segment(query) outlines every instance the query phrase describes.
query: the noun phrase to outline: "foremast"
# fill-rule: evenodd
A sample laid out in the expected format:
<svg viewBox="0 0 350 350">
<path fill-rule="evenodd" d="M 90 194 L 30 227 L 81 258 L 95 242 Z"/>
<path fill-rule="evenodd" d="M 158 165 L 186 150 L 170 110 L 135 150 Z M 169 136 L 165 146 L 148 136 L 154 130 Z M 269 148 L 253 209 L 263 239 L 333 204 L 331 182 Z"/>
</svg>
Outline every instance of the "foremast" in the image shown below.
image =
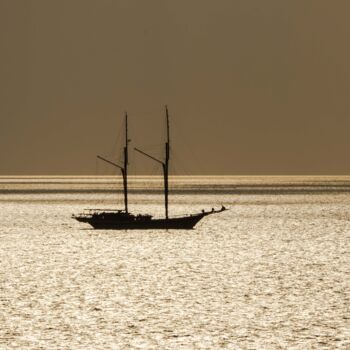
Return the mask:
<svg viewBox="0 0 350 350">
<path fill-rule="evenodd" d="M 124 156 L 124 167 L 122 173 L 123 178 L 124 198 L 125 208 L 125 212 L 128 213 L 128 145 L 129 141 L 128 136 L 128 116 L 126 112 L 125 115 L 125 137 Z"/>
<path fill-rule="evenodd" d="M 116 167 L 119 168 L 122 174 L 123 179 L 124 201 L 125 208 L 125 212 L 128 213 L 128 145 L 129 141 L 128 136 L 128 116 L 126 112 L 125 114 L 125 144 L 123 150 L 123 166 L 117 164 L 98 155 L 97 158 L 101 159 L 107 163 Z"/>
</svg>

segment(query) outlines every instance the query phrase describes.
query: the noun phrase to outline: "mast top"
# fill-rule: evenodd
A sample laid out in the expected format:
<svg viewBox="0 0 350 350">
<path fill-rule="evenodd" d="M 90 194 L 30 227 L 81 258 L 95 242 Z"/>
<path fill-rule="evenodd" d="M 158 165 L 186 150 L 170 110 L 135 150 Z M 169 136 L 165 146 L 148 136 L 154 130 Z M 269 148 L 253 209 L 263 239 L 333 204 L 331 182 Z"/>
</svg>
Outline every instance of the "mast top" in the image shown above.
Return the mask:
<svg viewBox="0 0 350 350">
<path fill-rule="evenodd" d="M 170 143 L 170 139 L 169 124 L 169 114 L 167 105 L 165 106 L 166 112 L 166 120 L 167 136 L 167 142 Z"/>
<path fill-rule="evenodd" d="M 168 167 L 168 163 L 170 156 L 170 139 L 169 122 L 169 114 L 167 105 L 165 106 L 166 116 L 166 130 L 167 140 L 165 146 L 165 162 Z"/>
</svg>

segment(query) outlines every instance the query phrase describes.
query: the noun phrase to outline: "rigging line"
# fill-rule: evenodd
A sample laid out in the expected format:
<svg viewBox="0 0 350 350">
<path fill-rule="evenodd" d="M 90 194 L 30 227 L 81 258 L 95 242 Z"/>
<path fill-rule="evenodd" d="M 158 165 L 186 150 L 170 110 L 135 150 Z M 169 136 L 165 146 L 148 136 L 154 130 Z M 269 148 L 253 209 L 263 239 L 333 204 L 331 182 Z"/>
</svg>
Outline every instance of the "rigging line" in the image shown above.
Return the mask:
<svg viewBox="0 0 350 350">
<path fill-rule="evenodd" d="M 203 170 L 207 170 L 208 169 L 203 169 L 203 166 L 200 164 L 198 155 L 190 144 L 187 139 L 182 132 L 180 132 L 175 126 L 175 132 L 177 132 L 179 134 L 181 141 L 184 145 L 187 152 L 188 152 L 190 156 L 189 159 L 193 165 L 194 162 L 194 165 L 195 169 L 199 169 L 202 174 L 203 172 Z"/>
<path fill-rule="evenodd" d="M 158 150 L 163 149 L 164 143 L 165 142 L 159 142 L 157 143 L 147 144 L 143 144 L 142 148 L 146 150 L 155 150 L 160 151 Z"/>
<path fill-rule="evenodd" d="M 130 109 L 130 113 L 131 113 L 136 116 L 141 115 L 157 115 L 163 112 L 163 109 L 160 109 L 160 108 L 156 110 L 150 110 L 146 111 L 142 110 L 143 111 L 138 110 L 140 111 Z"/>
<path fill-rule="evenodd" d="M 110 176 L 117 175 L 117 170 L 116 172 L 115 168 L 111 168 L 110 166 L 105 165 L 105 163 L 103 163 L 102 168 L 102 173 L 108 175 L 106 176 Z M 97 157 L 96 159 L 97 163 L 99 160 Z M 99 165 L 98 166 L 99 168 Z"/>
<path fill-rule="evenodd" d="M 170 164 L 170 168 L 176 169 L 177 174 L 175 175 L 190 175 L 183 163 L 183 162 L 178 160 L 180 159 L 173 151 L 172 156 L 173 160 Z"/>
<path fill-rule="evenodd" d="M 178 171 L 177 170 L 177 166 L 174 166 L 176 165 L 172 162 L 171 164 L 170 162 L 169 171 L 169 175 L 179 175 Z"/>
<path fill-rule="evenodd" d="M 112 147 L 107 155 L 109 157 L 116 157 L 116 155 L 119 151 L 118 160 L 120 160 L 121 154 L 120 155 L 121 151 L 122 140 L 122 136 L 121 136 L 124 131 L 124 123 L 119 124 L 118 122 L 119 127 L 118 129 L 117 136 L 114 140 Z"/>
<path fill-rule="evenodd" d="M 151 174 L 152 176 L 159 175 L 159 166 L 157 164 L 153 164 L 152 171 L 151 169 Z"/>
</svg>

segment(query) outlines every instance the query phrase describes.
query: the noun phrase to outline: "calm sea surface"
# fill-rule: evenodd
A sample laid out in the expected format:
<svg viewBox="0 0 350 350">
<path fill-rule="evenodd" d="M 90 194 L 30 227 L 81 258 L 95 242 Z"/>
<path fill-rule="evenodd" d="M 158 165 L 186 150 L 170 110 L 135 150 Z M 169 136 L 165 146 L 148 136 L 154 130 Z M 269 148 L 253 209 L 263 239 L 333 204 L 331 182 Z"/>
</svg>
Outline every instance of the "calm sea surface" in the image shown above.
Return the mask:
<svg viewBox="0 0 350 350">
<path fill-rule="evenodd" d="M 121 182 L 111 177 L 0 177 L 0 349 L 104 349 L 350 349 L 350 177 L 176 177 L 171 180 L 170 214 L 183 214 L 226 205 L 231 210 L 205 218 L 192 231 L 97 231 L 70 218 L 86 208 L 122 208 Z M 130 206 L 132 211 L 163 216 L 162 179 L 154 177 L 133 177 L 131 181 Z"/>
</svg>

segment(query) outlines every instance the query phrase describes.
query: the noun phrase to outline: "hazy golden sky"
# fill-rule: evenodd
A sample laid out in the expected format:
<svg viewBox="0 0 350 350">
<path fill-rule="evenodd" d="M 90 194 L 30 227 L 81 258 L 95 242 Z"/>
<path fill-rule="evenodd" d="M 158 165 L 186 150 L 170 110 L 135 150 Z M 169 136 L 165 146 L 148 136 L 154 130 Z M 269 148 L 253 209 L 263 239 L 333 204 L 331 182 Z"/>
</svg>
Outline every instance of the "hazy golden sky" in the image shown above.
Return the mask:
<svg viewBox="0 0 350 350">
<path fill-rule="evenodd" d="M 171 115 L 173 150 L 173 172 L 179 174 L 350 174 L 350 95 L 350 1 L 344 0 L 90 0 L 0 0 L 0 174 L 95 174 L 95 154 L 112 155 L 125 110 L 129 111 L 132 145 L 160 153 L 164 122 L 163 106 L 168 103 Z M 132 173 L 152 172 L 155 166 L 137 155 L 131 155 Z"/>
</svg>

